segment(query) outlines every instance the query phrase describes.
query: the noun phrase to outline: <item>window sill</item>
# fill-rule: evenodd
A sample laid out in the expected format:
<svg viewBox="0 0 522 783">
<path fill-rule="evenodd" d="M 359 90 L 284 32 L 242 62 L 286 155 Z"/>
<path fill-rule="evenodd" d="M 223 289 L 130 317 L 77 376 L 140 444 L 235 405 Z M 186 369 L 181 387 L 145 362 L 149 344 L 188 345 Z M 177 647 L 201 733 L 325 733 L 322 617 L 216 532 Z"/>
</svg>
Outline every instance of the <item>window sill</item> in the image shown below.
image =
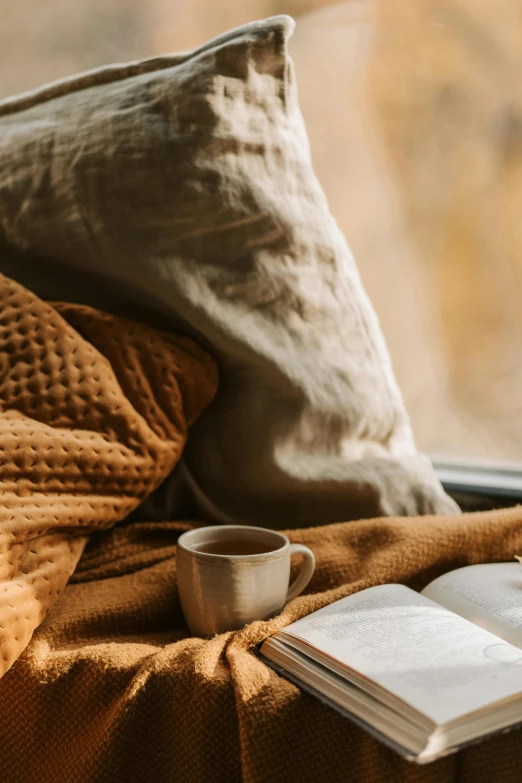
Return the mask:
<svg viewBox="0 0 522 783">
<path fill-rule="evenodd" d="M 433 456 L 431 458 L 436 472 L 444 488 L 459 504 L 463 510 L 478 510 L 515 505 L 522 502 L 522 463 L 502 463 L 463 459 L 450 459 Z"/>
</svg>

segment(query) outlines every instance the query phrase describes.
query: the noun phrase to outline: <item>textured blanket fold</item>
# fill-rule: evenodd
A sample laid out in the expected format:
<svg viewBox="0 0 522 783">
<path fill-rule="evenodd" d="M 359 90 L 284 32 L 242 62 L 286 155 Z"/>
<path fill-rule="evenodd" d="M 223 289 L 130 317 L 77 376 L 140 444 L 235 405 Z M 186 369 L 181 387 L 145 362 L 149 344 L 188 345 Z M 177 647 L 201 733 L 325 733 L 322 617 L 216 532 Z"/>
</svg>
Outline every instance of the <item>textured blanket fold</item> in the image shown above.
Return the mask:
<svg viewBox="0 0 522 783">
<path fill-rule="evenodd" d="M 73 572 L 86 542 L 86 534 L 98 528 L 109 527 L 132 511 L 172 470 L 186 442 L 187 428 L 216 391 L 216 369 L 211 359 L 189 339 L 179 338 L 84 307 L 45 303 L 18 284 L 0 274 L 0 676 L 13 664 Z"/>
<path fill-rule="evenodd" d="M 288 531 L 291 540 L 309 545 L 317 556 L 317 569 L 305 595 L 293 600 L 277 618 L 206 640 L 189 637 L 181 612 L 176 583 L 175 556 L 177 537 L 192 525 L 186 522 L 117 523 L 171 470 L 184 444 L 187 426 L 212 397 L 217 382 L 213 362 L 192 343 L 85 308 L 44 304 L 12 281 L 0 278 L 0 639 L 0 783 L 103 783 L 124 782 L 257 783 L 454 783 L 520 782 L 522 739 L 517 730 L 422 768 L 407 763 L 335 712 L 273 672 L 255 654 L 255 647 L 278 628 L 332 601 L 369 586 L 385 582 L 402 582 L 418 590 L 441 573 L 470 563 L 510 560 L 522 547 L 522 509 L 459 516 L 380 519 Z"/>
</svg>

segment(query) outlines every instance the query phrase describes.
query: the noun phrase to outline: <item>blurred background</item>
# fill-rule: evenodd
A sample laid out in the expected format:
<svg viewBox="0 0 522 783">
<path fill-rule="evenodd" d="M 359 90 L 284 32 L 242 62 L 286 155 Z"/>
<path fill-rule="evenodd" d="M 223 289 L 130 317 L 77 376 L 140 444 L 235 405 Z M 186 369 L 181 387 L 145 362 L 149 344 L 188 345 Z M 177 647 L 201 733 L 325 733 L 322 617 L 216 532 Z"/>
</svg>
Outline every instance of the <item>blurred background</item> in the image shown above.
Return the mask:
<svg viewBox="0 0 522 783">
<path fill-rule="evenodd" d="M 139 0 L 0 0 L 0 98 L 94 66 L 193 48 L 210 37 L 247 21 L 286 12 L 298 21 L 290 49 L 296 68 L 301 106 L 309 130 L 316 173 L 357 260 L 361 276 L 379 316 L 420 449 L 435 456 L 522 463 L 522 201 L 522 95 L 520 88 L 522 56 L 522 4 L 517 0 L 354 0 L 336 3 L 325 0 Z"/>
</svg>

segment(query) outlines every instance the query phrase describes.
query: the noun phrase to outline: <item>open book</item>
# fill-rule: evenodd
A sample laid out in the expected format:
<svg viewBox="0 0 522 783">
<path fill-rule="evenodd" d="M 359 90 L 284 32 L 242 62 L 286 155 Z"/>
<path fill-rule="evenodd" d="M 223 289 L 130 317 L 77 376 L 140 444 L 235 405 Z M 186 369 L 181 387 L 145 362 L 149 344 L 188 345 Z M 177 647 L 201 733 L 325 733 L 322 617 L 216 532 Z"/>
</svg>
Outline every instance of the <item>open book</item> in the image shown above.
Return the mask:
<svg viewBox="0 0 522 783">
<path fill-rule="evenodd" d="M 424 763 L 456 750 L 469 742 L 522 722 L 522 566 L 514 562 L 470 566 L 452 571 L 436 579 L 419 594 L 403 585 L 387 584 L 370 588 L 336 602 L 288 626 L 264 642 L 259 653 L 279 672 L 328 703 L 409 759 Z"/>
</svg>

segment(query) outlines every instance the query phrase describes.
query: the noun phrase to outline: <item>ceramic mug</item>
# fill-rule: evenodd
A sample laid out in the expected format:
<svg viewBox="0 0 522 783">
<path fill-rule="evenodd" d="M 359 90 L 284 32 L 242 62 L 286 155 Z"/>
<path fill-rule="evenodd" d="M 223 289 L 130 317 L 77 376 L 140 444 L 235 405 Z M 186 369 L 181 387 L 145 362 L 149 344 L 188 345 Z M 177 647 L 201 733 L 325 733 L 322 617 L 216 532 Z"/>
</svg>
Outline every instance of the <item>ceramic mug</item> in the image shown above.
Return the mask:
<svg viewBox="0 0 522 783">
<path fill-rule="evenodd" d="M 252 621 L 266 619 L 278 613 L 286 603 L 301 593 L 309 583 L 315 568 L 315 556 L 307 546 L 290 543 L 286 536 L 278 532 L 258 527 L 231 525 L 217 525 L 196 529 L 182 534 L 178 540 L 176 557 L 178 586 L 182 609 L 189 629 L 194 636 L 206 636 L 240 628 Z M 289 588 L 291 557 L 294 553 L 304 555 L 303 567 Z"/>
</svg>

